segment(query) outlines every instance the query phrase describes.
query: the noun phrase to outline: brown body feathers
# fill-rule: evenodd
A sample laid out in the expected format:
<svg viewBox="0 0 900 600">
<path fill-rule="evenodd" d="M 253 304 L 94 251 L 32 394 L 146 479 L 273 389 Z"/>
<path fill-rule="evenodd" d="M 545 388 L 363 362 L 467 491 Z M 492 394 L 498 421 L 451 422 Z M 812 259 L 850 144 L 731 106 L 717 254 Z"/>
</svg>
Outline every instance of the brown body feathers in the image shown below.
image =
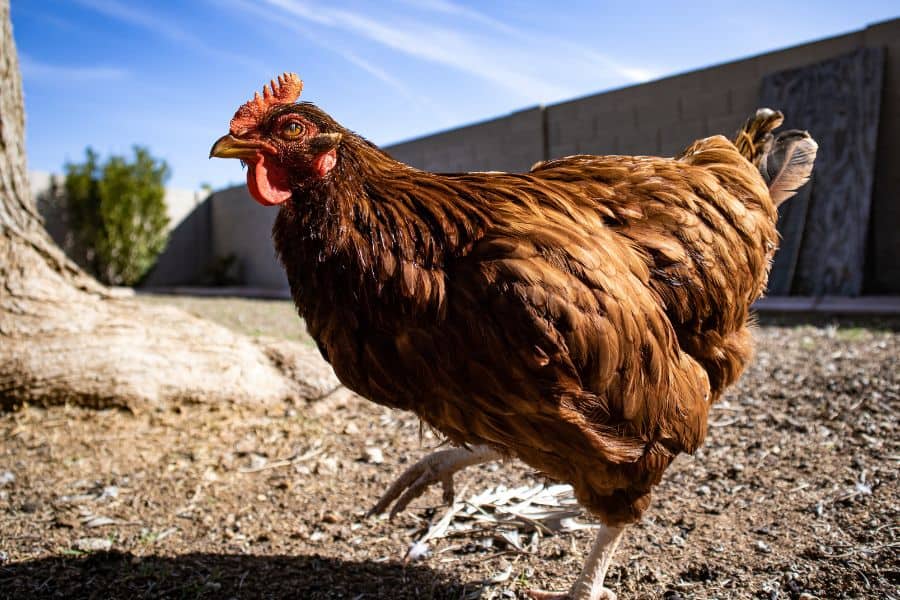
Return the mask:
<svg viewBox="0 0 900 600">
<path fill-rule="evenodd" d="M 649 504 L 651 488 L 678 452 L 694 452 L 705 438 L 709 406 L 736 380 L 750 359 L 749 307 L 764 291 L 769 265 L 777 244 L 776 212 L 767 183 L 785 173 L 760 174 L 775 142 L 769 132 L 781 121 L 768 112 L 747 122 L 735 144 L 720 135 L 695 142 L 677 157 L 577 156 L 536 164 L 529 173 L 431 174 L 403 165 L 345 129 L 332 173 L 295 191 L 292 201 L 283 205 L 273 233 L 296 303 L 321 351 L 345 385 L 379 404 L 411 410 L 457 444 L 487 444 L 573 486 L 580 501 L 609 525 L 635 521 Z M 789 157 L 781 162 L 794 184 L 800 179 Z"/>
</svg>

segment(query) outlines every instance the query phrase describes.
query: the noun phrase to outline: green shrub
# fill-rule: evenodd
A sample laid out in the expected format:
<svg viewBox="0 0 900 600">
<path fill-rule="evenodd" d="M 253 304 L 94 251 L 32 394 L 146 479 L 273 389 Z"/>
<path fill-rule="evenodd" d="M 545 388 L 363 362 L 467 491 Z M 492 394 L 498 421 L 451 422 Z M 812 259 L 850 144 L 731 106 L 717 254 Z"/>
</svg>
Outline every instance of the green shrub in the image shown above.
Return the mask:
<svg viewBox="0 0 900 600">
<path fill-rule="evenodd" d="M 135 146 L 133 160 L 120 156 L 111 156 L 101 165 L 97 153 L 87 147 L 85 162 L 77 164 L 69 163 L 65 166 L 66 174 L 64 188 L 68 219 L 77 242 L 83 250 L 83 263 L 99 280 L 112 285 L 135 285 L 151 266 L 166 245 L 168 220 L 164 198 L 164 183 L 170 173 L 165 161 L 154 159 L 146 148 Z"/>
</svg>

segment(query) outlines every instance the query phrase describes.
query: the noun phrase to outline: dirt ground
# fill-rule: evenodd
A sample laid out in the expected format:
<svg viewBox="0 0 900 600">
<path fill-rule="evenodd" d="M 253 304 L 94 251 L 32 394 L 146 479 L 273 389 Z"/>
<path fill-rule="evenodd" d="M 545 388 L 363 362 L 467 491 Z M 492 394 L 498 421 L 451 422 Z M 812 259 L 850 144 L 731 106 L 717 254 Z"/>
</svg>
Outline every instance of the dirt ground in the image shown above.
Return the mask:
<svg viewBox="0 0 900 600">
<path fill-rule="evenodd" d="M 406 548 L 441 513 L 440 490 L 431 490 L 392 521 L 363 515 L 398 473 L 440 443 L 413 418 L 340 392 L 315 404 L 259 410 L 229 406 L 195 406 L 143 414 L 62 407 L 0 414 L 0 598 L 453 598 L 522 598 L 529 587 L 563 589 L 575 578 L 593 534 L 587 531 L 545 537 L 522 553 L 485 533 L 432 541 L 429 555 L 404 565 Z M 900 336 L 896 323 L 855 324 L 844 322 L 809 325 L 766 323 L 758 329 L 758 358 L 737 387 L 712 412 L 708 443 L 694 456 L 681 456 L 667 474 L 644 521 L 629 530 L 607 579 L 620 598 L 900 598 L 898 462 L 900 458 Z M 144 298 L 148 302 L 170 302 L 249 334 L 306 338 L 288 302 Z M 540 478 L 519 463 L 476 467 L 457 475 L 457 495 L 464 497 L 500 484 L 540 483 Z"/>
</svg>

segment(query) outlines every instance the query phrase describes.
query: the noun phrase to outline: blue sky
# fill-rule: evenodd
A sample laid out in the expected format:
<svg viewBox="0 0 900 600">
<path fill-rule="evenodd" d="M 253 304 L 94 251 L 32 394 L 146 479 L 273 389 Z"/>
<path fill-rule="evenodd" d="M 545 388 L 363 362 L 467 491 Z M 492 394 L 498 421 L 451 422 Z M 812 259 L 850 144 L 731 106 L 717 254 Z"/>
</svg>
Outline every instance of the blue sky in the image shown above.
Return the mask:
<svg viewBox="0 0 900 600">
<path fill-rule="evenodd" d="M 234 161 L 206 160 L 210 144 L 225 131 L 235 109 L 272 77 L 284 71 L 297 71 L 305 83 L 304 99 L 315 102 L 344 125 L 383 145 L 530 107 L 645 81 L 853 30 L 900 15 L 896 1 L 776 1 L 696 3 L 672 2 L 465 2 L 454 0 L 399 0 L 392 2 L 269 0 L 211 0 L 142 2 L 134 0 L 12 0 L 12 19 L 24 80 L 30 169 L 59 172 L 66 161 L 82 159 L 87 144 L 104 153 L 127 153 L 133 144 L 145 145 L 171 165 L 173 187 L 194 188 L 205 182 L 217 187 L 243 181 L 243 175 Z"/>
</svg>

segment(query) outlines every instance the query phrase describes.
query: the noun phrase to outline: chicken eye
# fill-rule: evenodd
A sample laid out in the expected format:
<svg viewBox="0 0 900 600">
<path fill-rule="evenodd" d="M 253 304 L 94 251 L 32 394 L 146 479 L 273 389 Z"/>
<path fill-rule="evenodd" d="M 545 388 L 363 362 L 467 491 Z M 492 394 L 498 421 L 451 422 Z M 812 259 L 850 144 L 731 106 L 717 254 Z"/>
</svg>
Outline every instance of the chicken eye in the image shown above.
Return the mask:
<svg viewBox="0 0 900 600">
<path fill-rule="evenodd" d="M 304 128 L 298 122 L 292 121 L 285 124 L 281 130 L 282 136 L 288 139 L 295 139 L 299 137 L 303 134 Z"/>
</svg>

